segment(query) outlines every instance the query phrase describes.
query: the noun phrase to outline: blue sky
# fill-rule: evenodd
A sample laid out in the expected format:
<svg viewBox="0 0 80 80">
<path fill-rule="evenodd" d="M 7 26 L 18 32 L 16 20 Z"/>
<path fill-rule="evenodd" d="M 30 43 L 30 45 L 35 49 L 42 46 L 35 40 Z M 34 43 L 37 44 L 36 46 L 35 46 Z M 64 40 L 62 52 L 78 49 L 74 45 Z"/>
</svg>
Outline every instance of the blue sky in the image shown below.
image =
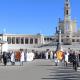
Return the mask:
<svg viewBox="0 0 80 80">
<path fill-rule="evenodd" d="M 7 33 L 22 34 L 35 34 L 40 33 L 46 35 L 53 35 L 55 32 L 55 28 L 58 24 L 58 18 L 60 17 L 62 20 L 64 17 L 64 0 L 0 0 L 0 33 L 2 33 L 5 28 Z M 80 0 L 71 0 L 71 9 L 72 9 L 71 11 L 72 19 L 76 19 L 78 24 L 78 27 L 80 27 Z"/>
</svg>

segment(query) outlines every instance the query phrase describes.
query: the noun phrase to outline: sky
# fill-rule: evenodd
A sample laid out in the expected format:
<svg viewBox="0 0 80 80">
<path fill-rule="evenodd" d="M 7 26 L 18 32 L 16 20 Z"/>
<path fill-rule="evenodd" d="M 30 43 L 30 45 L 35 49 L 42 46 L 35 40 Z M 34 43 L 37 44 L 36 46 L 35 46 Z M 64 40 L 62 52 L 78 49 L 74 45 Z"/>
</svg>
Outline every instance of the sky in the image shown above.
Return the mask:
<svg viewBox="0 0 80 80">
<path fill-rule="evenodd" d="M 35 34 L 40 33 L 44 35 L 52 35 L 54 34 L 56 30 L 55 29 L 57 25 L 58 27 L 58 20 L 60 17 L 63 21 L 64 17 L 64 0 L 0 0 L 0 33 L 3 33 L 5 29 L 6 34 L 7 33 L 16 34 Z M 78 29 L 80 26 L 80 0 L 71 0 L 71 15 L 72 19 L 76 19 L 77 21 Z"/>
</svg>

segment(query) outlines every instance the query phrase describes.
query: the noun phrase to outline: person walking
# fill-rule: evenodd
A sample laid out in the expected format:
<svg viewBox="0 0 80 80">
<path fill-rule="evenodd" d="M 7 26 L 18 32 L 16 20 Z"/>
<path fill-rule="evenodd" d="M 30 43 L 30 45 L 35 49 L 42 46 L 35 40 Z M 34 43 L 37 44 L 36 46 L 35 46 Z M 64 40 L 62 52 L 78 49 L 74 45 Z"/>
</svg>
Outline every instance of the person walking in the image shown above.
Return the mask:
<svg viewBox="0 0 80 80">
<path fill-rule="evenodd" d="M 23 62 L 25 61 L 24 57 L 25 55 L 23 50 L 21 48 L 21 52 L 20 61 L 20 65 L 23 66 Z"/>
<path fill-rule="evenodd" d="M 59 65 L 58 64 L 58 61 L 56 53 L 54 53 L 54 58 L 55 66 Z"/>
<path fill-rule="evenodd" d="M 7 64 L 7 56 L 6 52 L 3 52 L 3 61 L 5 67 Z"/>
<path fill-rule="evenodd" d="M 15 54 L 12 50 L 11 57 L 11 64 L 14 65 L 15 63 Z"/>
<path fill-rule="evenodd" d="M 74 68 L 76 72 L 77 71 L 78 63 L 78 57 L 76 53 L 74 51 L 72 56 L 73 60 L 73 70 Z"/>
<path fill-rule="evenodd" d="M 16 51 L 15 54 L 15 60 L 18 62 L 20 62 L 21 52 L 20 51 Z"/>
<path fill-rule="evenodd" d="M 48 58 L 48 54 L 49 54 L 47 50 L 45 54 L 46 58 L 47 60 Z"/>
<path fill-rule="evenodd" d="M 50 51 L 50 59 L 53 59 L 53 53 L 54 52 Z"/>
<path fill-rule="evenodd" d="M 64 56 L 65 64 L 67 67 L 68 59 L 69 53 L 67 52 L 66 51 Z"/>
</svg>

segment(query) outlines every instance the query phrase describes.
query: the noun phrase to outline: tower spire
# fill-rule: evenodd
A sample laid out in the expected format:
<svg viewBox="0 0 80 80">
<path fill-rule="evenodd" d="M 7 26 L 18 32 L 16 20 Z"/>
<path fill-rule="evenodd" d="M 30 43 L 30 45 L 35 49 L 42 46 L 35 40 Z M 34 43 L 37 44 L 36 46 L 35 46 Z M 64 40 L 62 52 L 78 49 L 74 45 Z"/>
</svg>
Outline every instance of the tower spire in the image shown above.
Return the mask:
<svg viewBox="0 0 80 80">
<path fill-rule="evenodd" d="M 67 21 L 71 20 L 71 9 L 70 4 L 70 0 L 65 0 L 64 13 L 64 19 Z"/>
</svg>

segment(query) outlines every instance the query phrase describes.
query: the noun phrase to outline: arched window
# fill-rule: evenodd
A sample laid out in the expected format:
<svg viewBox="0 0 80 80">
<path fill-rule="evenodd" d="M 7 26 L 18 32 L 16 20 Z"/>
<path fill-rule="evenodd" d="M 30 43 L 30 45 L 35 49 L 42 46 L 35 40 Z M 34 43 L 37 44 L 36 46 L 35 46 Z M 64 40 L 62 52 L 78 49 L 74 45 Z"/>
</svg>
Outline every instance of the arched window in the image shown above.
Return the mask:
<svg viewBox="0 0 80 80">
<path fill-rule="evenodd" d="M 66 10 L 66 15 L 68 15 L 68 10 Z"/>
</svg>

